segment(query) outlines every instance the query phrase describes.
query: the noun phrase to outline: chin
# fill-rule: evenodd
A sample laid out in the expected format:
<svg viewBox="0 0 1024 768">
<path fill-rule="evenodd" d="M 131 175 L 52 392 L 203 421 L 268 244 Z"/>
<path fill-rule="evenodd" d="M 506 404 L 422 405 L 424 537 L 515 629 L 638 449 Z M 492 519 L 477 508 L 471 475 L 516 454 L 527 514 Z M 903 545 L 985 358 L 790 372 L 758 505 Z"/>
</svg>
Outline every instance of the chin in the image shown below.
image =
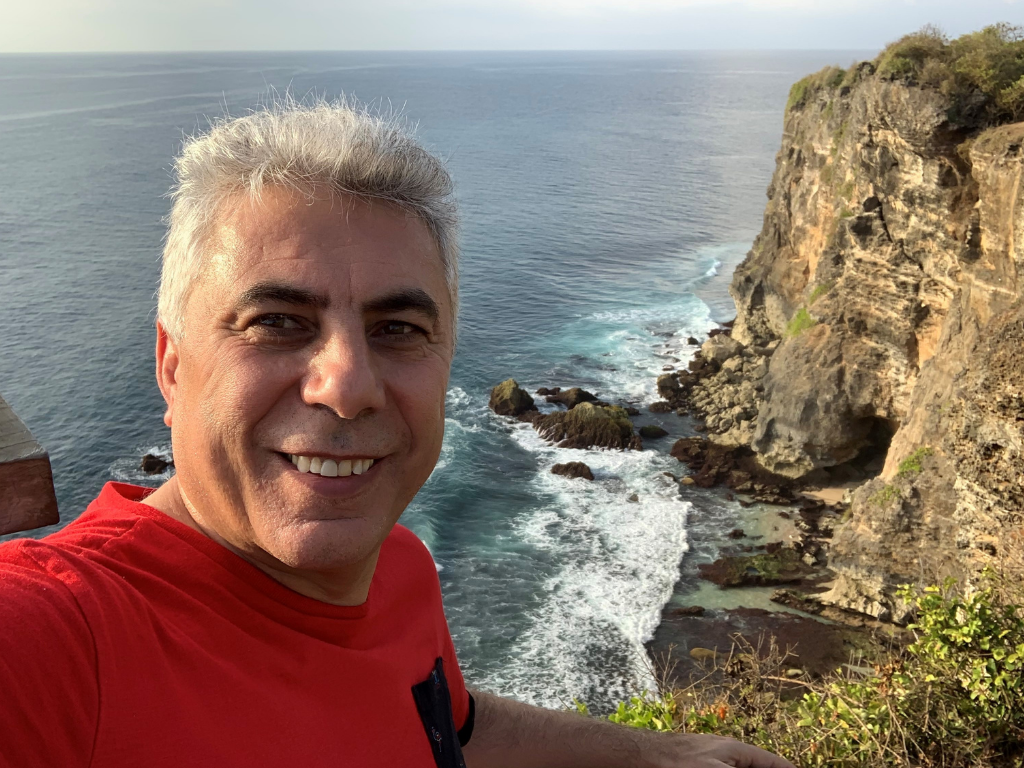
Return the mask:
<svg viewBox="0 0 1024 768">
<path fill-rule="evenodd" d="M 332 520 L 298 521 L 278 529 L 265 538 L 261 547 L 282 563 L 296 570 L 330 571 L 358 564 L 373 556 L 386 537 L 389 529 L 383 521 L 365 518 L 346 518 Z"/>
</svg>

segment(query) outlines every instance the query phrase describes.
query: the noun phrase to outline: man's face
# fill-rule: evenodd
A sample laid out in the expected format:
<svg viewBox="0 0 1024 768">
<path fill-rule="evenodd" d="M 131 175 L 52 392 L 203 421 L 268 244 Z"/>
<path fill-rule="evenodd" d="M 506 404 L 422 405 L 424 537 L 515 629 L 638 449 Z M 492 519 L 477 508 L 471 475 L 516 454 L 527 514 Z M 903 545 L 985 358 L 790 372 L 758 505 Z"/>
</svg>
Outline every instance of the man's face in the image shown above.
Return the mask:
<svg viewBox="0 0 1024 768">
<path fill-rule="evenodd" d="M 424 222 L 385 203 L 335 197 L 308 198 L 291 190 L 267 189 L 258 203 L 245 199 L 225 208 L 207 249 L 208 262 L 187 303 L 183 337 L 158 355 L 180 489 L 202 524 L 257 561 L 302 570 L 327 571 L 372 560 L 394 523 L 430 474 L 439 454 L 443 435 L 445 394 L 453 350 L 453 313 L 438 250 Z M 305 471 L 310 462 L 329 475 L 337 464 L 337 477 Z"/>
</svg>

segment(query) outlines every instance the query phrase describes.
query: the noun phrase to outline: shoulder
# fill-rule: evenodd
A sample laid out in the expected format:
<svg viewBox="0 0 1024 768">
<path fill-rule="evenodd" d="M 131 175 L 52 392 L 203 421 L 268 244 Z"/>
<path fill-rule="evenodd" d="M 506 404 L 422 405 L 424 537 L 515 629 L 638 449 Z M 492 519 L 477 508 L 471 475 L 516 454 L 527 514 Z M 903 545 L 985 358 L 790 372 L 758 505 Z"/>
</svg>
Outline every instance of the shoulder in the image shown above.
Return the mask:
<svg viewBox="0 0 1024 768">
<path fill-rule="evenodd" d="M 382 546 L 381 551 L 381 563 L 390 566 L 402 565 L 406 568 L 421 572 L 428 572 L 436 579 L 437 568 L 432 556 L 424 542 L 410 530 L 400 524 L 396 524 Z"/>
</svg>

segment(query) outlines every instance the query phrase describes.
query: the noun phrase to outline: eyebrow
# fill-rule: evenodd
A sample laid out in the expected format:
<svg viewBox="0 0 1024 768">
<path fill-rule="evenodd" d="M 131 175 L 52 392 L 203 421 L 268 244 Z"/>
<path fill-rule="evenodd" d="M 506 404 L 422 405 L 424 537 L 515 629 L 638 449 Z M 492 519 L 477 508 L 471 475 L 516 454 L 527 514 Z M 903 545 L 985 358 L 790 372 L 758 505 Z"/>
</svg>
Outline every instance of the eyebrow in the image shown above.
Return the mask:
<svg viewBox="0 0 1024 768">
<path fill-rule="evenodd" d="M 440 315 L 440 310 L 436 301 L 424 290 L 417 288 L 410 288 L 396 291 L 364 303 L 362 308 L 365 313 L 382 314 L 407 311 L 418 312 L 428 317 L 432 322 L 436 322 Z"/>
<path fill-rule="evenodd" d="M 327 309 L 330 305 L 330 299 L 327 295 L 279 283 L 266 282 L 256 284 L 243 291 L 236 303 L 236 310 L 240 311 L 270 302 L 321 309 Z M 436 322 L 440 315 L 440 309 L 436 301 L 425 291 L 418 288 L 409 288 L 395 291 L 365 302 L 362 306 L 363 313 L 384 314 L 406 311 L 417 311 L 428 317 L 432 322 Z"/>
<path fill-rule="evenodd" d="M 264 303 L 279 303 L 325 309 L 331 304 L 328 296 L 304 289 L 277 283 L 264 282 L 256 284 L 243 291 L 236 303 L 236 310 L 241 310 L 257 306 Z"/>
</svg>

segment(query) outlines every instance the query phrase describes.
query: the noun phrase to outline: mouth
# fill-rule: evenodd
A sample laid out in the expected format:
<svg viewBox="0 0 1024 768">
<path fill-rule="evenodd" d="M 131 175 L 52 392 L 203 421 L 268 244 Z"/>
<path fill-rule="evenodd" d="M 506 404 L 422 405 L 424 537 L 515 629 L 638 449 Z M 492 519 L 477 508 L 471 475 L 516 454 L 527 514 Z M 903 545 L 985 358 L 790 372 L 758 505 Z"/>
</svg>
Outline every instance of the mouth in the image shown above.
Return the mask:
<svg viewBox="0 0 1024 768">
<path fill-rule="evenodd" d="M 374 458 L 366 457 L 353 457 L 341 459 L 322 456 L 279 453 L 281 457 L 289 461 L 300 474 L 315 474 L 324 477 L 347 477 L 353 475 L 361 475 L 369 471 L 379 460 Z"/>
</svg>

